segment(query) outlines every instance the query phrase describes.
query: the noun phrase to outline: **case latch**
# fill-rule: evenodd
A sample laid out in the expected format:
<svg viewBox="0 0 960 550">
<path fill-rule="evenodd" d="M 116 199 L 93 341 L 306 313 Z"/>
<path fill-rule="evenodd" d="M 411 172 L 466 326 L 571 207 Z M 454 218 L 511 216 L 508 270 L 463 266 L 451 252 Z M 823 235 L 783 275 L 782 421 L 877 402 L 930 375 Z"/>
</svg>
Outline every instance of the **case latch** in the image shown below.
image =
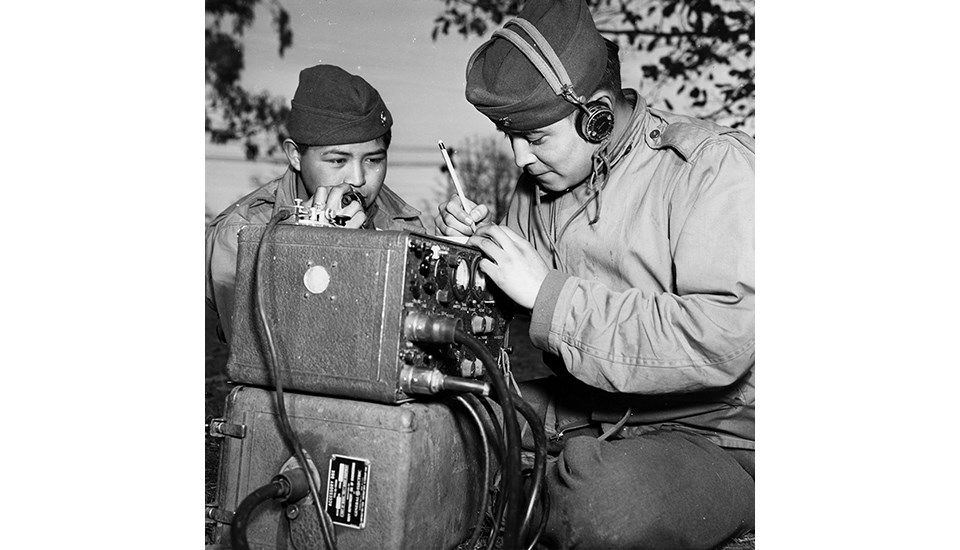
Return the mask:
<svg viewBox="0 0 960 550">
<path fill-rule="evenodd" d="M 235 513 L 227 510 L 223 510 L 215 506 L 206 505 L 205 520 L 208 524 L 213 522 L 225 524 L 232 524 Z"/>
<path fill-rule="evenodd" d="M 206 426 L 208 435 L 221 438 L 226 437 L 231 437 L 241 439 L 245 437 L 246 433 L 246 426 L 242 424 L 227 423 L 225 418 L 213 418 L 208 421 Z"/>
</svg>

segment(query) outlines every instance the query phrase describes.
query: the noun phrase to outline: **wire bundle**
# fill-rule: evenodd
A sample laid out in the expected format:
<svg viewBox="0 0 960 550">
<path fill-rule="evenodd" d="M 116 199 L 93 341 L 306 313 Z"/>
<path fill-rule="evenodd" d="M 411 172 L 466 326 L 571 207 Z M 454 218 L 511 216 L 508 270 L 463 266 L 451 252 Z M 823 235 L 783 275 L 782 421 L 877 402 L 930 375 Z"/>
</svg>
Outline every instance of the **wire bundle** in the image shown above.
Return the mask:
<svg viewBox="0 0 960 550">
<path fill-rule="evenodd" d="M 503 523 L 503 549 L 519 549 L 524 539 L 529 537 L 529 542 L 524 547 L 529 549 L 534 547 L 546 524 L 549 508 L 548 501 L 540 496 L 546 494 L 543 483 L 546 463 L 547 441 L 542 421 L 531 406 L 508 387 L 504 376 L 489 350 L 478 340 L 458 328 L 454 334 L 454 341 L 470 349 L 483 363 L 503 415 L 503 436 L 496 434 L 504 464 L 492 530 L 488 542 L 488 548 L 493 548 L 501 523 Z M 522 478 L 520 457 L 521 447 L 520 429 L 516 417 L 518 411 L 530 426 L 534 437 L 535 457 L 532 479 L 525 496 L 521 494 Z M 466 548 L 474 550 L 481 530 L 486 497 L 484 496 L 481 518 Z M 542 502 L 542 513 L 538 524 L 531 537 L 531 524 L 537 502 Z M 485 446 L 488 439 L 482 422 L 477 419 Z M 488 487 L 488 473 L 489 465 L 485 463 L 484 488 Z"/>
</svg>

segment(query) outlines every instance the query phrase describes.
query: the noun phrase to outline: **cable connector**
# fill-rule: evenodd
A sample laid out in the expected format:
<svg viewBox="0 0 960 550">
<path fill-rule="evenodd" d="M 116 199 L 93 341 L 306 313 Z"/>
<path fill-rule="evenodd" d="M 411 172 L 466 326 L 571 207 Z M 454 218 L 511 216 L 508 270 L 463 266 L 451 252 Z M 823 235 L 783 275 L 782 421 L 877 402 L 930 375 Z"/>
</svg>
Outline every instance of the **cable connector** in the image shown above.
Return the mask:
<svg viewBox="0 0 960 550">
<path fill-rule="evenodd" d="M 421 312 L 413 311 L 408 313 L 404 321 L 404 336 L 411 341 L 437 343 L 454 343 L 454 335 L 462 323 L 460 319 L 443 316 L 433 316 Z"/>
<path fill-rule="evenodd" d="M 296 502 L 306 497 L 309 493 L 309 484 L 306 473 L 303 468 L 293 468 L 282 472 L 273 478 L 271 482 L 280 484 L 282 487 L 281 494 L 275 499 L 285 502 Z"/>
<path fill-rule="evenodd" d="M 490 386 L 486 382 L 442 374 L 439 370 L 405 366 L 400 372 L 400 386 L 402 391 L 409 394 L 431 395 L 443 391 L 477 394 L 483 396 L 488 396 L 490 392 Z"/>
</svg>

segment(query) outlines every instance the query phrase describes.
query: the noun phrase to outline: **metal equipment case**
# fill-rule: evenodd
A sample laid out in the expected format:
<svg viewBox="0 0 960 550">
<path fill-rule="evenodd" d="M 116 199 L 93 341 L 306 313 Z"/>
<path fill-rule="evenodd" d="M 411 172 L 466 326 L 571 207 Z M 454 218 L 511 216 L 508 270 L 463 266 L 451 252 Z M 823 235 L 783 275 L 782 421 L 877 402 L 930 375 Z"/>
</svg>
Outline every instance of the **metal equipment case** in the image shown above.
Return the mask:
<svg viewBox="0 0 960 550">
<path fill-rule="evenodd" d="M 352 487 L 341 497 L 353 500 L 351 507 L 363 513 L 349 521 L 353 526 L 335 526 L 339 549 L 438 549 L 455 547 L 476 523 L 483 475 L 483 451 L 476 425 L 461 403 L 436 401 L 386 405 L 319 396 L 285 393 L 285 405 L 293 429 L 319 469 L 321 498 L 326 498 L 341 456 L 363 465 L 366 487 Z M 225 433 L 223 443 L 216 506 L 222 515 L 229 515 L 249 493 L 270 482 L 292 455 L 283 440 L 275 411 L 274 392 L 242 385 L 233 390 L 226 400 Z M 247 532 L 251 548 L 263 550 L 322 547 L 314 505 L 300 502 L 294 511 L 272 500 L 256 508 Z M 229 525 L 219 525 L 219 540 L 229 542 Z"/>
<path fill-rule="evenodd" d="M 262 271 L 259 289 L 276 344 L 278 366 L 284 389 L 304 393 L 347 397 L 382 403 L 399 403 L 413 399 L 402 387 L 399 376 L 404 368 L 436 369 L 448 375 L 477 379 L 482 378 L 482 364 L 471 351 L 456 345 L 432 346 L 410 341 L 404 334 L 404 321 L 410 313 L 454 318 L 496 356 L 507 345 L 509 299 L 493 286 L 488 287 L 477 266 L 483 255 L 479 250 L 434 237 L 403 231 L 362 231 L 280 223 L 265 236 L 264 226 L 248 226 L 240 229 L 232 342 L 227 371 L 231 381 L 272 388 L 275 384 L 266 357 L 270 356 L 262 332 L 257 303 L 257 249 L 262 245 Z"/>
</svg>

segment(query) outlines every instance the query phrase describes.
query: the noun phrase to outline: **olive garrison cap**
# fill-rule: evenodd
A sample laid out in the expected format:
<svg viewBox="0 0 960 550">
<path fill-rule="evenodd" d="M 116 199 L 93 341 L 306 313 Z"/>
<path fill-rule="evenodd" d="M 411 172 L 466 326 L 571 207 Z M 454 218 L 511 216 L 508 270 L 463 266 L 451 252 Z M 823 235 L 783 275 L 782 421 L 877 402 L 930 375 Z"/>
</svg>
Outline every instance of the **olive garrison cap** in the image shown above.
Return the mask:
<svg viewBox="0 0 960 550">
<path fill-rule="evenodd" d="M 478 48 L 467 67 L 466 82 L 466 99 L 498 126 L 511 130 L 526 131 L 547 126 L 569 115 L 577 107 L 555 93 L 541 73 L 517 47 L 504 38 L 496 36 Z M 554 51 L 568 74 L 576 94 L 587 97 L 595 91 L 603 76 L 606 67 L 607 51 L 604 40 L 596 29 L 591 13 L 582 0 L 529 0 L 518 17 L 531 23 L 543 36 Z M 535 49 L 539 50 L 525 31 L 512 24 L 509 28 L 516 32 Z"/>
<path fill-rule="evenodd" d="M 303 145 L 332 145 L 367 142 L 384 135 L 392 126 L 392 117 L 378 92 L 362 78 L 333 65 L 318 65 L 301 70 L 286 128 L 294 141 Z"/>
</svg>

